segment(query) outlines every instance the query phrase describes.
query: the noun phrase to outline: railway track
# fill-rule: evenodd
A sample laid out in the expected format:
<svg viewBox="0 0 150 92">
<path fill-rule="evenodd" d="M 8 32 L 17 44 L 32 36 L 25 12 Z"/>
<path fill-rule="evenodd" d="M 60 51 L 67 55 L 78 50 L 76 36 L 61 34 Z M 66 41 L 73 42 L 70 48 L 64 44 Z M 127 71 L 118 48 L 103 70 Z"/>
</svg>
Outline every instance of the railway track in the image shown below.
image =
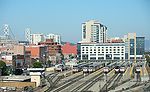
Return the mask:
<svg viewBox="0 0 150 92">
<path fill-rule="evenodd" d="M 121 79 L 123 75 L 121 74 L 120 73 L 114 81 L 111 87 L 107 89 L 109 90 L 107 91 L 109 91 L 116 88 L 117 87 L 119 82 Z"/>
<path fill-rule="evenodd" d="M 118 74 L 114 74 L 107 82 L 102 88 L 100 91 L 101 92 L 106 92 L 109 91 L 105 89 L 108 87 Z"/>
<path fill-rule="evenodd" d="M 102 75 L 95 78 L 95 79 L 90 82 L 84 87 L 83 86 L 82 90 L 79 91 L 83 92 L 87 92 L 88 90 L 89 89 L 97 82 L 104 76 Z"/>
<path fill-rule="evenodd" d="M 84 77 L 84 78 L 77 81 L 73 83 L 66 88 L 64 88 L 59 92 L 76 92 L 80 89 L 79 85 L 80 86 L 82 86 L 82 87 L 86 85 L 87 83 L 88 80 L 88 84 L 91 80 L 92 79 L 96 76 L 100 75 L 103 71 L 102 72 L 103 68 L 101 68 L 101 69 L 96 71 L 92 73 L 87 76 Z M 86 81 L 86 84 L 85 83 Z M 76 91 L 76 90 L 77 90 L 77 91 Z"/>
<path fill-rule="evenodd" d="M 81 75 L 80 75 L 74 78 L 70 79 L 66 81 L 65 80 L 65 84 L 64 82 L 59 84 L 56 86 L 57 88 L 51 91 L 54 92 L 58 92 L 62 90 L 75 82 L 85 77 L 83 74 Z"/>
<path fill-rule="evenodd" d="M 146 69 L 148 73 L 149 77 L 150 80 L 150 67 L 148 66 L 146 66 Z"/>
<path fill-rule="evenodd" d="M 102 72 L 99 74 L 95 75 L 95 76 L 88 80 L 79 85 L 72 90 L 70 91 L 73 92 L 77 92 L 86 85 L 88 86 L 84 87 L 86 88 L 84 89 L 80 92 L 85 91 L 86 92 L 90 87 L 96 83 L 99 79 L 100 78 L 102 77 L 101 73 L 102 74 Z M 87 85 L 89 82 L 91 82 L 91 84 Z M 101 75 L 101 76 L 100 76 L 100 75 Z"/>
</svg>

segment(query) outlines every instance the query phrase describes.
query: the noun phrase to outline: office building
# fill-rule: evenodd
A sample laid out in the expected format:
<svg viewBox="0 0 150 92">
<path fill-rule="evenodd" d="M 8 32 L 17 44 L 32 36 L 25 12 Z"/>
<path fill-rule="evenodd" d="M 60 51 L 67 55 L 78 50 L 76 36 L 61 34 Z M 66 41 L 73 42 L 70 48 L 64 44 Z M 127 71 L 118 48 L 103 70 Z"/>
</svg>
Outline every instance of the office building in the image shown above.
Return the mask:
<svg viewBox="0 0 150 92">
<path fill-rule="evenodd" d="M 59 35 L 52 34 L 48 34 L 46 37 L 46 39 L 53 39 L 53 41 L 59 43 L 57 44 L 61 44 L 61 36 Z"/>
<path fill-rule="evenodd" d="M 125 58 L 125 43 L 78 43 L 77 47 L 78 49 L 78 59 L 83 60 L 124 60 Z"/>
<path fill-rule="evenodd" d="M 82 23 L 82 42 L 89 42 L 102 43 L 106 43 L 107 41 L 107 27 L 98 22 L 99 21 L 94 20 L 90 20 L 84 23 Z"/>
<path fill-rule="evenodd" d="M 39 45 L 38 44 L 39 42 L 43 42 L 44 40 L 44 35 L 42 34 L 31 34 L 31 44 Z"/>
<path fill-rule="evenodd" d="M 126 50 L 125 48 L 126 52 L 125 51 L 126 55 L 125 54 L 126 58 L 127 59 L 133 59 L 134 60 L 139 59 L 143 59 L 144 58 L 145 44 L 145 37 L 138 37 L 137 38 L 136 33 L 128 33 L 128 34 L 124 36 L 125 45 L 126 47 L 125 46 Z"/>
</svg>

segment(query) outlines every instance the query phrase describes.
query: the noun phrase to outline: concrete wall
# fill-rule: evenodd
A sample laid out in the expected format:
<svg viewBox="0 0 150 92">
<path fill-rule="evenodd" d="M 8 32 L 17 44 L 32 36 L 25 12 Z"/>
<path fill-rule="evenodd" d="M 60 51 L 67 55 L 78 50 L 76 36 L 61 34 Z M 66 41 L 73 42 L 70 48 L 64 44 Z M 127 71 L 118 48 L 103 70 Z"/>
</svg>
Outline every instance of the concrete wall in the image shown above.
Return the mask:
<svg viewBox="0 0 150 92">
<path fill-rule="evenodd" d="M 36 86 L 37 88 L 40 84 L 41 83 L 40 76 L 39 75 L 35 76 L 37 75 L 33 76 L 31 76 L 31 82 L 36 82 Z"/>
<path fill-rule="evenodd" d="M 36 83 L 34 82 L 0 82 L 0 87 L 14 87 L 21 88 L 27 86 L 32 86 L 34 89 L 36 87 Z"/>
</svg>

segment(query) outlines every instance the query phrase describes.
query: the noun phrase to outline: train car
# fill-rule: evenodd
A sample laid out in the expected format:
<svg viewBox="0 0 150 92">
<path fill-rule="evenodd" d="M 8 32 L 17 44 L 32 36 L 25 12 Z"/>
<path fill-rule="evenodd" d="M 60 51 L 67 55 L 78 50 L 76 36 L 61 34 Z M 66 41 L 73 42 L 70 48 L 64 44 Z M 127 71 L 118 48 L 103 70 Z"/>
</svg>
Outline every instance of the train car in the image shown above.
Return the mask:
<svg viewBox="0 0 150 92">
<path fill-rule="evenodd" d="M 78 72 L 82 70 L 80 66 L 81 65 L 74 65 L 73 68 L 73 73 L 74 73 Z"/>
<path fill-rule="evenodd" d="M 88 70 L 89 66 L 93 63 L 89 63 L 89 64 L 83 66 L 82 71 L 83 69 L 83 73 L 88 73 Z"/>
<path fill-rule="evenodd" d="M 110 68 L 106 66 L 105 68 L 104 66 L 104 73 L 108 73 L 110 70 Z"/>
<path fill-rule="evenodd" d="M 55 71 L 64 71 L 66 69 L 64 65 L 62 64 L 57 64 L 59 65 L 55 65 Z"/>
<path fill-rule="evenodd" d="M 83 67 L 87 65 L 87 63 L 82 63 L 80 64 L 74 65 L 73 68 L 73 73 L 79 72 L 83 70 Z"/>
<path fill-rule="evenodd" d="M 115 69 L 115 73 L 119 73 L 120 66 L 116 66 Z"/>
<path fill-rule="evenodd" d="M 117 62 L 117 63 L 114 70 L 115 70 L 115 73 L 120 73 L 120 68 L 123 64 L 125 62 Z"/>
<path fill-rule="evenodd" d="M 125 62 L 120 68 L 120 70 L 119 68 L 120 73 L 124 73 L 125 72 L 128 65 L 128 62 Z"/>
<path fill-rule="evenodd" d="M 101 65 L 94 63 L 90 65 L 89 64 L 88 72 L 90 73 L 95 71 L 99 69 L 100 67 L 99 66 Z"/>
<path fill-rule="evenodd" d="M 136 73 L 140 73 L 140 67 L 138 65 L 135 70 Z"/>
</svg>

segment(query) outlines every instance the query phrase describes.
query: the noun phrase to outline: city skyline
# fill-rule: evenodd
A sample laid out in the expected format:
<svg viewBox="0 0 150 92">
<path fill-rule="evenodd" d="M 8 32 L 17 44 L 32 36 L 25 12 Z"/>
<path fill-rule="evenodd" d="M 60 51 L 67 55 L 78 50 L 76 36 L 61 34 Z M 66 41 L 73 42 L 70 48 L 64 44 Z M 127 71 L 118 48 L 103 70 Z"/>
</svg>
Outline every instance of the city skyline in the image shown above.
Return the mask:
<svg viewBox="0 0 150 92">
<path fill-rule="evenodd" d="M 4 0 L 0 2 L 0 11 L 3 11 L 2 12 L 0 16 L 0 28 L 2 29 L 3 24 L 9 24 L 11 28 L 11 30 L 15 35 L 17 39 L 25 40 L 24 39 L 24 32 L 26 28 L 31 28 L 31 33 L 43 33 L 45 34 L 52 33 L 61 35 L 62 39 L 62 41 L 67 41 L 76 43 L 81 40 L 81 24 L 89 20 L 94 19 L 107 26 L 108 30 L 108 35 L 109 37 L 113 37 L 117 36 L 121 37 L 129 32 L 135 32 L 140 36 L 145 36 L 146 39 L 150 39 L 149 35 L 150 33 L 149 19 L 150 14 L 149 9 L 150 2 L 146 0 L 141 1 L 139 0 L 135 0 L 129 1 L 131 0 L 121 1 L 107 1 L 101 0 L 90 1 L 86 1 L 88 2 L 76 0 L 78 1 L 71 1 L 67 0 L 58 2 L 59 1 L 49 1 L 47 0 L 43 2 L 38 0 L 34 1 L 27 0 L 25 1 L 13 0 L 15 1 Z"/>
</svg>

